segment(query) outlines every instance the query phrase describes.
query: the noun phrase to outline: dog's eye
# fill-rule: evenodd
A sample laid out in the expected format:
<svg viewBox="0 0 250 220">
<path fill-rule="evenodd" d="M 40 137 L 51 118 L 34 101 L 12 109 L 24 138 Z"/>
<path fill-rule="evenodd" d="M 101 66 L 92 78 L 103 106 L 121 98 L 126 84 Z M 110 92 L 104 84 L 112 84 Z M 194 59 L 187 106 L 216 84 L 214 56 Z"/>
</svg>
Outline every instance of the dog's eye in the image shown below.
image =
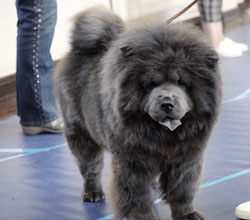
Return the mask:
<svg viewBox="0 0 250 220">
<path fill-rule="evenodd" d="M 183 80 L 179 79 L 177 83 L 178 83 L 179 86 L 188 87 L 187 85 Z"/>
<path fill-rule="evenodd" d="M 142 85 L 143 89 L 146 89 L 147 90 L 151 88 L 152 86 L 153 88 L 153 83 L 145 82 L 143 82 Z"/>
<path fill-rule="evenodd" d="M 142 85 L 143 89 L 149 90 L 154 88 L 158 86 L 159 84 L 156 82 L 152 81 L 150 82 L 143 82 Z"/>
<path fill-rule="evenodd" d="M 164 82 L 164 77 L 163 77 L 157 73 L 148 73 L 144 74 L 141 80 L 141 86 L 144 88 L 142 89 L 150 90 L 160 85 Z"/>
<path fill-rule="evenodd" d="M 156 87 L 160 84 L 157 82 L 153 81 L 149 83 L 149 87 L 151 88 Z"/>
</svg>

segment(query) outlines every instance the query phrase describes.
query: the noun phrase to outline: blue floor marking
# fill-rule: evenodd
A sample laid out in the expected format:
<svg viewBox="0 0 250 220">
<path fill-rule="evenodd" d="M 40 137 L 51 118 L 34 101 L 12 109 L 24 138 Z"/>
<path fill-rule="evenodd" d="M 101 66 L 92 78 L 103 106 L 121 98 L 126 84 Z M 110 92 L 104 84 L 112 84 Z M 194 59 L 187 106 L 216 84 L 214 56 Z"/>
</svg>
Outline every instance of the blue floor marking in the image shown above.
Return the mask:
<svg viewBox="0 0 250 220">
<path fill-rule="evenodd" d="M 0 149 L 0 153 L 32 153 L 47 152 L 57 148 L 58 148 L 68 145 L 65 143 L 62 144 L 53 146 L 45 148 L 2 148 Z"/>
<path fill-rule="evenodd" d="M 244 175 L 250 174 L 250 169 L 245 169 L 247 170 L 243 170 L 227 176 L 217 179 L 213 181 L 208 182 L 200 185 L 200 189 L 206 188 L 210 186 L 216 185 L 216 184 L 224 182 Z M 112 214 L 101 218 L 95 219 L 98 220 L 109 220 L 113 218 L 114 218 L 114 214 Z M 158 199 L 154 201 L 154 204 L 160 203 L 162 200 L 160 199 Z"/>
<path fill-rule="evenodd" d="M 20 154 L 8 157 L 7 157 L 0 159 L 0 162 L 8 161 L 9 160 L 15 159 L 25 156 L 27 156 L 35 153 L 26 153 L 24 154 Z"/>
<path fill-rule="evenodd" d="M 97 220 L 106 220 L 113 219 L 115 215 L 113 214 L 100 218 L 96 219 Z"/>
<path fill-rule="evenodd" d="M 21 157 L 30 155 L 43 152 L 48 152 L 55 149 L 66 146 L 68 145 L 66 143 L 62 143 L 64 144 L 61 144 L 45 148 L 4 148 L 0 149 L 0 153 L 23 153 L 21 154 L 20 154 L 4 158 L 0 159 L 0 163 L 1 162 L 13 159 L 19 158 Z"/>
<path fill-rule="evenodd" d="M 216 184 L 230 180 L 244 175 L 250 174 L 250 169 L 245 169 L 247 170 L 243 170 L 232 174 L 218 179 L 213 181 L 207 182 L 209 183 L 205 183 L 201 185 L 200 184 L 200 189 L 208 187 Z"/>
<path fill-rule="evenodd" d="M 248 98 L 250 97 L 250 88 L 248 89 L 242 93 L 235 97 L 230 99 L 224 100 L 223 103 L 224 104 L 231 102 L 232 102 Z"/>
</svg>

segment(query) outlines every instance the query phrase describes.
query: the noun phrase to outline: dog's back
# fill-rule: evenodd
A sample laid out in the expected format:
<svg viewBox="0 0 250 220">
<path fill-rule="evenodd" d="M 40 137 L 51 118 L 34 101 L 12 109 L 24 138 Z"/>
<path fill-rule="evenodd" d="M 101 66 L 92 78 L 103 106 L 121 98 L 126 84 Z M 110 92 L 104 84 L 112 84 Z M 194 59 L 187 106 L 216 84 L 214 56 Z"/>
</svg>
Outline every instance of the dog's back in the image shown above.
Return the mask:
<svg viewBox="0 0 250 220">
<path fill-rule="evenodd" d="M 84 119 L 84 115 L 89 113 L 86 106 L 95 105 L 95 101 L 98 97 L 100 64 L 101 60 L 113 41 L 117 39 L 119 35 L 123 30 L 123 23 L 121 19 L 110 10 L 101 6 L 88 9 L 76 15 L 74 19 L 74 25 L 71 38 L 71 50 L 59 63 L 56 67 L 54 79 L 54 91 L 60 111 L 66 123 L 73 123 L 85 120 Z M 101 108 L 93 108 L 97 110 Z M 89 86 L 93 87 L 90 90 Z M 91 91 L 91 95 L 90 93 L 86 91 Z"/>
</svg>

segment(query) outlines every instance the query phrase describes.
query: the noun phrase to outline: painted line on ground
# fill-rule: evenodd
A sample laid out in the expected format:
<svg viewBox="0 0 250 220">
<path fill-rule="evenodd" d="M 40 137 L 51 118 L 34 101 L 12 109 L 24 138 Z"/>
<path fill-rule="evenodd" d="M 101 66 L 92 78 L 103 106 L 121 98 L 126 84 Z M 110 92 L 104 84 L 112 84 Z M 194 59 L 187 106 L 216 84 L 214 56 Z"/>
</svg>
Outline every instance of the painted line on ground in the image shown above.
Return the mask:
<svg viewBox="0 0 250 220">
<path fill-rule="evenodd" d="M 20 154 L 8 157 L 7 157 L 0 159 L 0 162 L 2 162 L 10 160 L 15 159 L 26 156 L 33 154 L 35 153 L 26 153 L 24 154 Z"/>
<path fill-rule="evenodd" d="M 200 185 L 200 189 L 206 188 L 220 183 L 225 182 L 229 180 L 236 179 L 234 178 L 240 177 L 245 175 L 250 174 L 250 169 L 245 169 L 247 170 L 243 170 L 232 174 L 215 180 L 205 183 Z M 104 217 L 96 219 L 97 220 L 110 220 L 114 218 L 114 214 L 110 214 L 112 215 L 108 215 Z M 154 204 L 157 204 L 161 202 L 162 200 L 160 199 L 158 199 L 154 201 Z"/>
<path fill-rule="evenodd" d="M 0 159 L 0 162 L 2 162 L 18 158 L 31 155 L 34 154 L 45 152 L 48 152 L 52 150 L 57 149 L 61 147 L 68 146 L 66 145 L 68 144 L 65 143 L 61 144 L 45 148 L 4 148 L 0 149 L 0 153 L 23 153 L 21 154 L 20 154 L 3 158 Z"/>
<path fill-rule="evenodd" d="M 245 169 L 247 170 L 243 170 L 232 174 L 221 178 L 217 179 L 213 181 L 208 182 L 200 185 L 200 189 L 201 189 L 211 186 L 216 185 L 216 184 L 224 182 L 230 180 L 234 179 L 238 177 L 244 176 L 245 175 L 250 174 L 250 169 Z"/>
<path fill-rule="evenodd" d="M 250 98 L 250 88 L 248 89 L 242 93 L 235 97 L 230 99 L 224 100 L 223 103 L 224 104 L 232 102 L 237 101 L 248 98 Z"/>
<path fill-rule="evenodd" d="M 59 148 L 63 146 L 65 146 L 68 144 L 64 143 L 62 144 L 61 144 L 45 148 L 2 148 L 0 149 L 0 153 L 32 153 L 47 152 L 57 148 Z"/>
</svg>

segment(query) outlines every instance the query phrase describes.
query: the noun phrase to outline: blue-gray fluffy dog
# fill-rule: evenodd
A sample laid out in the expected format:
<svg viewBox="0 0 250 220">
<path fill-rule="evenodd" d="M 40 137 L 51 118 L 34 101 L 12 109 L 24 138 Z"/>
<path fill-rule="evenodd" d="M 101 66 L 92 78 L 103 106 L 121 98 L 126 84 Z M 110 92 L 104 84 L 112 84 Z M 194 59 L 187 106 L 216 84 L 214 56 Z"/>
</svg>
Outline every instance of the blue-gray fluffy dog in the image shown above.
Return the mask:
<svg viewBox="0 0 250 220">
<path fill-rule="evenodd" d="M 173 220 L 201 220 L 205 218 L 193 207 L 192 202 L 199 185 L 205 148 L 218 114 L 221 96 L 221 82 L 218 70 L 218 56 L 197 28 L 188 24 L 154 24 L 128 29 L 119 17 L 107 9 L 96 7 L 87 10 L 76 17 L 71 40 L 71 50 L 59 64 L 56 69 L 54 82 L 57 101 L 65 124 L 64 132 L 71 150 L 77 161 L 81 173 L 84 179 L 83 198 L 84 202 L 93 202 L 104 199 L 101 181 L 101 175 L 104 149 L 108 149 L 112 155 L 112 198 L 115 209 L 116 219 L 143 220 L 156 220 L 155 214 L 152 209 L 153 200 L 152 195 L 152 184 L 158 176 L 162 199 L 170 204 Z"/>
</svg>

